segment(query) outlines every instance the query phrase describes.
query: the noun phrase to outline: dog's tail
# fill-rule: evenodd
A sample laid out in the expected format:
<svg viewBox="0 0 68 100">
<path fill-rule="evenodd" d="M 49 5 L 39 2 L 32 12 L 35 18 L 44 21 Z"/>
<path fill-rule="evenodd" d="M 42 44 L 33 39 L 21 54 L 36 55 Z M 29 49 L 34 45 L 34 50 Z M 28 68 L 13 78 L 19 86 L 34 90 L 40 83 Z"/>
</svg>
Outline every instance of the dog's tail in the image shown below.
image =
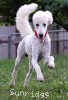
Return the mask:
<svg viewBox="0 0 68 100">
<path fill-rule="evenodd" d="M 32 4 L 22 6 L 20 7 L 16 15 L 16 26 L 22 37 L 27 36 L 25 35 L 33 34 L 33 31 L 29 22 L 29 15 L 37 9 L 38 5 L 34 3 L 30 3 Z"/>
</svg>

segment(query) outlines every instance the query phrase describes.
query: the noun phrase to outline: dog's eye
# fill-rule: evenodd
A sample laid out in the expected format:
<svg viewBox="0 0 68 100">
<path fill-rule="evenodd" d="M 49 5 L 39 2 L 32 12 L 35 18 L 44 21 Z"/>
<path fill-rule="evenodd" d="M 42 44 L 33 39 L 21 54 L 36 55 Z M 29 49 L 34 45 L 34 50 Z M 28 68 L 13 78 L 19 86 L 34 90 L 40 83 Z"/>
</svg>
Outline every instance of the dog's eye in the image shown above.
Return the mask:
<svg viewBox="0 0 68 100">
<path fill-rule="evenodd" d="M 46 26 L 45 22 L 43 25 L 44 26 Z"/>
<path fill-rule="evenodd" d="M 37 28 L 39 25 L 40 24 L 36 24 Z"/>
</svg>

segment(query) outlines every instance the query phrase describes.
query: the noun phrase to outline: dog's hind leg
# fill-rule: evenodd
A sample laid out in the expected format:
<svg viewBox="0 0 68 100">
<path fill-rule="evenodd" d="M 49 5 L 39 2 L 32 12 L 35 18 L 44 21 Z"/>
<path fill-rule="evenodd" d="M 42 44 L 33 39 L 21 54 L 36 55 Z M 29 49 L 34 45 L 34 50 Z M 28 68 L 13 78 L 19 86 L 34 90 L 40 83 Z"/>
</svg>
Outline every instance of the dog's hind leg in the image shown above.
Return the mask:
<svg viewBox="0 0 68 100">
<path fill-rule="evenodd" d="M 21 61 L 24 57 L 25 55 L 25 50 L 23 45 L 23 49 L 22 46 L 22 44 L 20 42 L 21 45 L 18 46 L 18 48 L 17 52 L 18 50 L 17 55 L 15 62 L 15 66 L 12 73 L 12 77 L 9 85 L 11 86 L 9 87 L 13 87 L 15 85 L 15 81 L 18 68 Z M 23 51 L 23 52 L 22 53 L 22 51 Z"/>
<path fill-rule="evenodd" d="M 18 55 L 15 62 L 15 66 L 13 70 L 12 77 L 9 85 L 11 86 L 9 87 L 13 87 L 15 85 L 15 81 L 18 68 L 20 63 L 22 59 L 23 58 L 18 57 L 20 56 Z"/>
<path fill-rule="evenodd" d="M 25 79 L 24 86 L 25 87 L 27 87 L 29 82 L 31 73 L 33 68 L 31 61 L 31 58 L 29 56 L 29 69 Z"/>
</svg>

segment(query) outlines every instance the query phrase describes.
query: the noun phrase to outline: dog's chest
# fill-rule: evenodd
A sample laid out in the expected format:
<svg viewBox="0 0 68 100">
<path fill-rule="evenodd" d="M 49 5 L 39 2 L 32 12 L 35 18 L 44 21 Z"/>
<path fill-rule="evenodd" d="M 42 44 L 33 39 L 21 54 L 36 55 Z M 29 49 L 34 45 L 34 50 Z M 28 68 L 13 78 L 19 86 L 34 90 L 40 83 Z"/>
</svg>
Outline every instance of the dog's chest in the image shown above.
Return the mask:
<svg viewBox="0 0 68 100">
<path fill-rule="evenodd" d="M 39 49 L 39 53 L 40 53 L 44 50 L 42 49 L 45 48 L 45 43 L 43 42 L 38 44 Z"/>
<path fill-rule="evenodd" d="M 28 38 L 27 37 L 25 44 L 25 49 L 27 54 L 32 55 L 32 52 L 38 52 L 40 54 L 42 51 L 45 45 L 45 41 L 44 40 L 41 44 L 39 40 L 32 36 Z"/>
<path fill-rule="evenodd" d="M 35 41 L 34 40 L 32 46 L 36 52 L 37 50 L 39 54 L 40 53 L 41 53 L 45 45 L 45 41 L 44 40 L 41 44 L 39 40 Z"/>
</svg>

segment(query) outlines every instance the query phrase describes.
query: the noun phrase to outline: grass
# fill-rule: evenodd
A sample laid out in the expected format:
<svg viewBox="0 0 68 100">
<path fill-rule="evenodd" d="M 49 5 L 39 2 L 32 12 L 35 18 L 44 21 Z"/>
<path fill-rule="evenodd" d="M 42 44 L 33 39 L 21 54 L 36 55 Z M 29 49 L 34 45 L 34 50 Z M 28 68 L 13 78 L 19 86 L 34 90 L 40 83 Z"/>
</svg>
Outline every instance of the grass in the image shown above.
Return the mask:
<svg viewBox="0 0 68 100">
<path fill-rule="evenodd" d="M 4 23 L 0 21 L 0 26 L 3 26 Z"/>
<path fill-rule="evenodd" d="M 28 88 L 24 88 L 23 85 L 26 74 L 28 70 L 28 60 L 26 57 L 20 65 L 20 67 L 18 71 L 16 80 L 16 84 L 14 88 L 10 88 L 9 85 L 10 80 L 12 71 L 13 69 L 14 64 L 14 60 L 1 60 L 0 63 L 0 100 L 68 100 L 68 57 L 66 56 L 61 55 L 57 55 L 56 57 L 55 55 L 55 62 L 56 66 L 55 69 L 52 69 L 48 68 L 45 64 L 44 66 L 41 60 L 39 63 L 41 67 L 42 71 L 42 73 L 43 73 L 46 80 L 43 82 L 42 83 L 37 81 L 36 79 L 36 75 L 34 71 L 33 72 L 31 76 L 31 77 Z"/>
</svg>

